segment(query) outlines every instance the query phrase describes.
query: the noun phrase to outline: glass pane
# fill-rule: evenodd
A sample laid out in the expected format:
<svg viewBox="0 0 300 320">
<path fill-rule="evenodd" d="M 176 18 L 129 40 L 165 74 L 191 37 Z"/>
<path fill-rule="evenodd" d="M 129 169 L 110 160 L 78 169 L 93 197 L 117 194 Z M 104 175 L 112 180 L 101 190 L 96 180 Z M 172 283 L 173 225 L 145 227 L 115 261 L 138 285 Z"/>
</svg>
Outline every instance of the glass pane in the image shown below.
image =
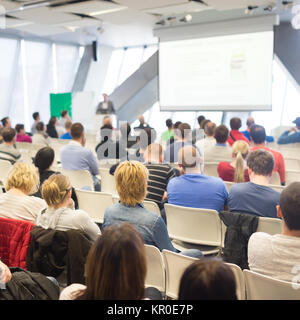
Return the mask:
<svg viewBox="0 0 300 320">
<path fill-rule="evenodd" d="M 156 45 L 151 45 L 153 46 L 149 46 L 144 49 L 143 57 L 142 62 L 143 63 L 149 59 L 158 49 L 158 46 Z"/>
</svg>

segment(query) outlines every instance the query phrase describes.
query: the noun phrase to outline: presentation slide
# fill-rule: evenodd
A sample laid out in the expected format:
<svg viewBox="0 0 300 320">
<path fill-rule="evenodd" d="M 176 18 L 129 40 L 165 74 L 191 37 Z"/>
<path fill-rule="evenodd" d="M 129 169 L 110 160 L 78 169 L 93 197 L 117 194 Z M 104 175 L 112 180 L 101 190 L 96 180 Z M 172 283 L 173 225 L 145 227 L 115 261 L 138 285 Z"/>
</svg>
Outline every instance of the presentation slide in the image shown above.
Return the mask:
<svg viewBox="0 0 300 320">
<path fill-rule="evenodd" d="M 274 35 L 272 30 L 267 32 L 251 33 L 175 41 L 160 42 L 159 47 L 159 97 L 161 110 L 170 111 L 200 110 L 205 111 L 230 110 L 272 110 L 272 71 L 274 43 Z"/>
</svg>

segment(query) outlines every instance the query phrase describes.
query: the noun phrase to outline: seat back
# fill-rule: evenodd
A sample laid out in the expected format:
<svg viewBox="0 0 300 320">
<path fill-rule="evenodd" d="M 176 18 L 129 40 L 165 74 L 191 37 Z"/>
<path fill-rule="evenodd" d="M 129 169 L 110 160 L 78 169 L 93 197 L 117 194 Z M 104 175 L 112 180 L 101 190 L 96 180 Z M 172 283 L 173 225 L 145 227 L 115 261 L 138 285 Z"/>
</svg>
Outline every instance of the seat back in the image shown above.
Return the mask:
<svg viewBox="0 0 300 320">
<path fill-rule="evenodd" d="M 272 174 L 272 175 L 269 182 L 272 185 L 281 185 L 280 177 L 278 172 L 276 171 L 275 170 Z"/>
<path fill-rule="evenodd" d="M 111 175 L 108 168 L 99 168 L 99 172 L 101 179 L 101 191 L 113 194 L 117 194 L 116 185 L 114 176 Z"/>
<path fill-rule="evenodd" d="M 286 186 L 277 185 L 273 185 L 269 184 L 268 186 L 274 190 L 281 193 L 282 191 L 285 187 Z"/>
<path fill-rule="evenodd" d="M 300 300 L 300 284 L 274 279 L 270 277 L 245 269 L 243 271 L 245 279 L 246 287 L 246 294 L 247 300 Z"/>
<path fill-rule="evenodd" d="M 156 203 L 152 201 L 146 201 L 146 199 L 143 203 L 145 208 L 149 211 L 156 213 L 157 215 L 161 215 L 160 210 L 157 204 L 158 203 Z"/>
<path fill-rule="evenodd" d="M 295 158 L 291 158 L 287 157 L 284 159 L 285 165 L 286 170 L 289 170 L 300 171 L 300 159 Z"/>
<path fill-rule="evenodd" d="M 225 184 L 228 192 L 230 192 L 231 186 L 232 188 L 232 185 L 236 184 L 233 182 L 224 181 Z"/>
<path fill-rule="evenodd" d="M 183 207 L 165 203 L 165 208 L 170 238 L 190 243 L 202 245 L 215 246 L 221 246 L 222 242 L 221 226 L 221 222 L 217 211 L 213 210 Z"/>
<path fill-rule="evenodd" d="M 153 287 L 157 288 L 161 292 L 165 293 L 165 267 L 163 258 L 162 254 L 158 248 L 154 246 L 150 245 L 145 245 L 147 264 L 147 273 L 145 282 L 145 286 L 148 287 Z"/>
<path fill-rule="evenodd" d="M 179 289 L 181 278 L 186 268 L 198 259 L 196 258 L 185 256 L 178 253 L 172 252 L 164 249 L 162 252 L 164 260 L 166 271 L 166 295 L 174 299 L 178 298 Z"/>
<path fill-rule="evenodd" d="M 259 217 L 257 232 L 264 232 L 270 234 L 270 235 L 279 234 L 281 233 L 282 225 L 282 220 L 278 218 L 279 219 L 275 218 Z"/>
<path fill-rule="evenodd" d="M 75 189 L 76 195 L 77 196 L 79 209 L 86 211 L 93 220 L 98 223 L 103 223 L 104 215 L 106 209 L 113 204 L 113 202 L 112 195 L 108 193 L 88 191 L 79 189 Z"/>
<path fill-rule="evenodd" d="M 3 185 L 4 185 L 5 181 L 8 176 L 9 173 L 13 166 L 11 163 L 11 162 L 4 160 L 0 160 L 0 180 Z"/>
<path fill-rule="evenodd" d="M 216 162 L 205 162 L 204 165 L 204 172 L 202 172 L 206 175 L 210 176 L 219 177 L 217 169 L 218 168 L 218 164 L 220 163 Z"/>
<path fill-rule="evenodd" d="M 294 182 L 300 182 L 300 171 L 292 170 L 286 170 L 286 184 L 287 186 Z"/>
<path fill-rule="evenodd" d="M 235 277 L 236 285 L 236 294 L 238 299 L 241 300 L 245 300 L 246 296 L 246 293 L 244 275 L 242 269 L 237 265 L 230 263 L 226 263 L 226 265 L 228 265 L 233 272 Z"/>
<path fill-rule="evenodd" d="M 60 169 L 61 173 L 65 175 L 70 179 L 71 185 L 75 188 L 82 189 L 82 188 L 94 191 L 94 184 L 92 176 L 89 171 L 85 170 L 70 170 Z"/>
</svg>

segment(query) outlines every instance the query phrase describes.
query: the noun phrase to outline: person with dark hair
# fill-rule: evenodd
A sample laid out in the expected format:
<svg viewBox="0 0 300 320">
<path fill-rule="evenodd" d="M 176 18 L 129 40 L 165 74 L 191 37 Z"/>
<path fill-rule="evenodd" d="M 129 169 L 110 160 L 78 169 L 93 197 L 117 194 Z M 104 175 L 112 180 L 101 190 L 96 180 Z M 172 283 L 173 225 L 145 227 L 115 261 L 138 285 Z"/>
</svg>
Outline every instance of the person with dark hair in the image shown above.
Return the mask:
<svg viewBox="0 0 300 320">
<path fill-rule="evenodd" d="M 266 142 L 266 133 L 264 127 L 259 125 L 253 125 L 250 130 L 250 135 L 254 145 L 251 149 L 251 151 L 254 151 L 258 149 L 266 150 L 272 153 L 275 161 L 274 170 L 274 171 L 279 172 L 278 173 L 280 177 L 281 185 L 285 185 L 285 163 L 283 155 L 279 152 L 266 147 L 265 140 Z"/>
<path fill-rule="evenodd" d="M 68 170 L 88 170 L 91 174 L 93 178 L 95 191 L 100 191 L 100 183 L 96 176 L 99 174 L 99 170 L 97 158 L 94 156 L 93 152 L 85 147 L 86 139 L 85 140 L 84 128 L 81 123 L 72 123 L 70 134 L 71 132 L 72 139 L 67 145 L 63 146 L 60 150 L 60 157 L 63 169 Z"/>
<path fill-rule="evenodd" d="M 47 129 L 46 131 L 49 136 L 49 137 L 54 138 L 58 138 L 58 134 L 56 129 L 57 123 L 57 118 L 54 116 L 53 115 L 50 119 L 48 124 L 47 125 Z"/>
<path fill-rule="evenodd" d="M 229 137 L 227 141 L 228 142 L 231 147 L 236 140 L 242 140 L 248 143 L 248 145 L 250 145 L 249 140 L 244 136 L 242 132 L 239 131 L 242 125 L 241 119 L 237 117 L 235 117 L 230 120 L 230 126 L 231 130 L 229 134 Z"/>
<path fill-rule="evenodd" d="M 78 284 L 73 284 L 63 290 L 60 296 L 59 300 L 141 300 L 148 297 L 149 289 L 145 289 L 145 284 L 147 269 L 146 253 L 144 243 L 141 237 L 134 227 L 127 223 L 119 223 L 105 229 L 101 237 L 98 238 L 91 248 L 87 258 L 86 269 L 86 285 Z M 161 300 L 162 296 L 157 289 L 151 288 L 151 292 L 155 291 L 157 300 Z"/>
<path fill-rule="evenodd" d="M 128 158 L 128 154 L 126 150 L 123 146 L 123 145 L 118 142 L 120 141 L 113 141 L 112 139 L 113 129 L 112 125 L 108 124 L 103 126 L 102 126 L 100 130 L 101 142 L 96 146 L 95 151 L 96 151 L 98 160 L 119 159 L 126 159 Z"/>
<path fill-rule="evenodd" d="M 174 138 L 174 131 L 173 127 L 174 127 L 172 120 L 173 119 L 167 119 L 166 121 L 166 125 L 168 129 L 164 132 L 162 133 L 161 140 L 166 143 L 171 139 Z"/>
<path fill-rule="evenodd" d="M 31 127 L 31 133 L 33 136 L 36 132 L 36 126 L 39 121 L 40 123 L 40 117 L 39 112 L 34 112 L 32 115 L 32 116 L 34 120 L 34 122 Z"/>
<path fill-rule="evenodd" d="M 206 118 L 202 115 L 201 115 L 197 117 L 197 120 L 199 127 L 194 129 L 192 132 L 192 143 L 194 144 L 199 140 L 203 139 L 204 137 L 204 129 L 203 122 L 205 119 Z"/>
<path fill-rule="evenodd" d="M 299 143 L 300 141 L 300 117 L 298 117 L 292 122 L 296 125 L 289 130 L 288 130 L 282 133 L 280 137 L 278 138 L 277 143 L 283 145 L 281 144 Z"/>
<path fill-rule="evenodd" d="M 12 128 L 4 128 L 2 132 L 3 142 L 0 146 L 0 159 L 2 160 L 6 160 L 12 163 L 13 164 L 16 162 L 21 160 L 21 153 L 15 148 L 16 136 L 16 131 Z"/>
<path fill-rule="evenodd" d="M 51 143 L 51 141 L 46 132 L 46 127 L 43 122 L 42 123 L 41 121 L 36 124 L 36 131 L 32 138 L 32 143 L 34 144 L 38 144 L 46 146 L 49 146 Z"/>
<path fill-rule="evenodd" d="M 156 132 L 153 128 L 149 127 L 145 127 L 147 128 L 142 129 L 139 131 L 139 135 L 137 139 L 138 143 L 137 144 L 137 150 L 135 155 L 133 156 L 129 156 L 130 161 L 131 160 L 134 160 L 142 162 L 144 162 L 144 154 L 146 150 L 149 145 L 155 142 L 156 138 Z"/>
<path fill-rule="evenodd" d="M 177 121 L 173 126 L 173 132 L 174 136 L 167 141 L 167 146 L 173 143 L 174 143 L 174 141 L 178 139 L 178 128 L 181 123 L 182 123 L 181 121 Z"/>
<path fill-rule="evenodd" d="M 72 138 L 70 133 L 72 124 L 72 121 L 71 120 L 67 120 L 65 123 L 65 128 L 66 132 L 62 135 L 61 134 L 60 139 L 64 139 L 71 140 Z"/>
<path fill-rule="evenodd" d="M 206 149 L 203 155 L 203 158 L 205 162 L 220 162 L 222 161 L 227 162 L 231 162 L 232 160 L 232 148 L 228 145 L 227 141 L 229 133 L 229 132 L 228 128 L 224 125 L 219 125 L 221 126 L 216 127 L 214 131 L 214 137 L 216 141 L 216 144 Z"/>
<path fill-rule="evenodd" d="M 1 121 L 4 128 L 11 128 L 11 121 L 9 117 L 4 117 Z"/>
<path fill-rule="evenodd" d="M 132 148 L 137 142 L 137 137 L 131 135 L 131 127 L 129 123 L 127 122 L 123 123 L 122 123 L 120 127 L 120 143 L 125 149 L 128 148 Z"/>
<path fill-rule="evenodd" d="M 17 134 L 16 135 L 16 142 L 23 142 L 32 143 L 32 138 L 28 135 L 25 134 L 25 129 L 23 124 L 17 124 L 15 128 Z"/>
<path fill-rule="evenodd" d="M 299 282 L 299 277 L 296 276 L 299 273 L 300 257 L 300 182 L 293 182 L 281 192 L 279 205 L 277 205 L 277 216 L 282 219 L 282 229 L 281 234 L 272 235 L 261 232 L 254 233 L 250 238 L 248 244 L 248 261 L 250 270 L 276 279 L 290 282 L 295 284 Z"/>
<path fill-rule="evenodd" d="M 252 214 L 259 216 L 266 217 L 276 218 L 277 214 L 276 207 L 279 203 L 280 193 L 274 190 L 268 186 L 270 178 L 272 174 L 274 166 L 274 156 L 268 151 L 258 149 L 250 153 L 247 159 L 247 163 L 250 182 L 240 183 L 233 185 L 231 188 L 228 199 L 228 203 L 230 211 Z"/>
<path fill-rule="evenodd" d="M 230 267 L 221 260 L 214 258 L 203 258 L 196 261 L 186 268 L 181 278 L 179 287 L 178 300 L 237 300 L 236 289 L 236 282 L 234 274 Z"/>
</svg>

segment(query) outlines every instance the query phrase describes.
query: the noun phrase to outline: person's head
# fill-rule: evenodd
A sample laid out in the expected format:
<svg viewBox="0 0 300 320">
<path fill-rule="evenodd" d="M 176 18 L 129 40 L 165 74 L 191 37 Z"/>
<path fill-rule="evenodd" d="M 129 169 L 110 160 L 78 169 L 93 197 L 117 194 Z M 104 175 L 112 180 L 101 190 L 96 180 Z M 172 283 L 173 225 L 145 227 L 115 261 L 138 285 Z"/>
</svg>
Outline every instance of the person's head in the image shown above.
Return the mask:
<svg viewBox="0 0 300 320">
<path fill-rule="evenodd" d="M 235 117 L 231 119 L 230 122 L 230 126 L 231 130 L 239 130 L 241 128 L 242 124 L 241 119 L 237 117 Z"/>
<path fill-rule="evenodd" d="M 11 128 L 4 128 L 2 132 L 3 139 L 4 143 L 12 145 L 15 143 L 16 139 L 16 133 L 15 129 Z"/>
<path fill-rule="evenodd" d="M 5 183 L 5 187 L 6 191 L 13 189 L 17 189 L 27 195 L 30 195 L 38 191 L 39 185 L 39 177 L 37 169 L 34 165 L 25 163 L 16 163 L 13 167 L 8 176 Z"/>
<path fill-rule="evenodd" d="M 70 132 L 72 139 L 78 141 L 82 140 L 84 137 L 84 128 L 82 124 L 80 123 L 76 123 L 72 124 Z"/>
<path fill-rule="evenodd" d="M 103 125 L 100 130 L 100 134 L 102 141 L 106 141 L 111 139 L 112 135 L 113 128 L 112 125 L 108 124 L 104 125 Z"/>
<path fill-rule="evenodd" d="M 175 121 L 174 128 L 174 138 L 177 139 L 180 137 L 180 132 L 178 128 L 181 123 L 182 123 L 181 121 L 177 121 L 176 123 Z"/>
<path fill-rule="evenodd" d="M 65 128 L 67 132 L 70 132 L 72 125 L 72 121 L 71 120 L 67 120 L 65 123 Z"/>
<path fill-rule="evenodd" d="M 203 258 L 196 261 L 186 268 L 181 278 L 179 288 L 178 300 L 237 300 L 236 291 L 236 283 L 234 274 L 230 267 L 221 260 L 214 258 Z"/>
<path fill-rule="evenodd" d="M 69 118 L 68 111 L 69 110 L 62 110 L 60 114 L 61 119 L 62 118 L 67 118 L 65 119 Z"/>
<path fill-rule="evenodd" d="M 289 231 L 300 231 L 300 182 L 293 182 L 282 190 L 280 197 L 280 204 L 277 208 L 277 212 L 278 216 L 284 220 L 284 225 L 287 227 Z"/>
<path fill-rule="evenodd" d="M 274 164 L 275 164 L 273 155 L 269 152 L 269 151 L 261 149 L 257 149 L 257 150 L 250 152 L 247 159 L 247 163 L 250 179 L 251 181 L 251 179 L 254 175 L 267 177 L 271 176 L 274 168 Z"/>
<path fill-rule="evenodd" d="M 204 128 L 202 127 L 201 126 L 202 122 L 206 119 L 205 118 L 203 115 L 199 115 L 201 116 L 198 116 L 197 120 L 199 125 L 202 130 Z"/>
<path fill-rule="evenodd" d="M 151 162 L 162 163 L 163 159 L 163 150 L 161 145 L 156 143 L 152 143 L 147 147 L 145 152 L 144 153 L 144 160 L 147 162 Z"/>
<path fill-rule="evenodd" d="M 44 147 L 37 151 L 35 158 L 34 159 L 34 164 L 38 169 L 40 173 L 41 173 L 49 169 L 53 163 L 55 157 L 55 153 L 53 149 L 49 147 Z"/>
<path fill-rule="evenodd" d="M 140 124 L 144 124 L 145 122 L 144 116 L 142 115 L 141 114 L 138 118 L 138 119 L 140 123 Z"/>
<path fill-rule="evenodd" d="M 10 128 L 11 126 L 11 122 L 9 117 L 4 117 L 1 121 L 4 128 Z"/>
<path fill-rule="evenodd" d="M 191 137 L 191 128 L 189 124 L 187 123 L 181 123 L 178 128 L 178 131 L 180 139 L 185 140 L 183 141 L 188 141 Z"/>
<path fill-rule="evenodd" d="M 148 127 L 141 129 L 139 132 L 139 144 L 140 150 L 145 150 L 150 144 L 155 142 L 156 138 L 156 132 L 153 128 Z"/>
<path fill-rule="evenodd" d="M 144 243 L 141 237 L 134 227 L 128 223 L 115 224 L 105 229 L 102 235 L 98 237 L 96 241 L 91 248 L 88 255 L 86 265 L 86 289 L 81 299 L 92 300 L 142 300 L 145 296 L 145 281 L 147 269 L 145 248 Z"/>
<path fill-rule="evenodd" d="M 178 166 L 185 172 L 201 172 L 200 166 L 202 161 L 202 159 L 197 149 L 191 145 L 189 145 L 182 147 L 178 152 Z"/>
<path fill-rule="evenodd" d="M 43 122 L 39 121 L 41 122 L 39 122 L 36 124 L 36 128 L 37 132 L 44 132 L 46 129 L 46 127 Z"/>
<path fill-rule="evenodd" d="M 32 116 L 35 122 L 39 122 L 40 121 L 40 117 L 39 112 L 34 112 Z"/>
<path fill-rule="evenodd" d="M 201 123 L 201 129 L 205 130 L 205 126 L 210 122 L 212 122 L 208 119 L 204 119 Z"/>
<path fill-rule="evenodd" d="M 48 124 L 54 127 L 57 125 L 57 117 L 56 116 L 52 116 L 49 120 L 49 123 Z"/>
<path fill-rule="evenodd" d="M 105 93 L 103 93 L 102 95 L 103 97 L 103 99 L 106 103 L 108 99 L 108 95 Z"/>
<path fill-rule="evenodd" d="M 254 118 L 252 117 L 248 117 L 246 124 L 248 128 L 252 128 L 250 127 L 255 124 Z"/>
<path fill-rule="evenodd" d="M 103 126 L 106 125 L 111 125 L 112 127 L 112 122 L 110 116 L 105 116 L 103 119 Z"/>
<path fill-rule="evenodd" d="M 25 134 L 25 129 L 23 124 L 17 124 L 15 127 L 16 133 L 19 134 Z"/>
<path fill-rule="evenodd" d="M 214 123 L 210 121 L 208 121 L 208 124 L 207 122 L 204 128 L 204 131 L 206 135 L 206 136 L 211 137 L 215 136 L 214 135 L 215 130 L 216 126 L 215 123 Z"/>
<path fill-rule="evenodd" d="M 139 203 L 142 203 L 145 198 L 147 193 L 148 175 L 148 171 L 146 167 L 141 163 L 137 161 L 125 161 L 120 164 L 117 168 L 115 174 L 116 188 L 122 203 L 129 206 L 135 206 Z"/>
<path fill-rule="evenodd" d="M 224 125 L 221 125 L 217 127 L 216 126 L 214 136 L 218 144 L 225 144 L 227 142 L 229 134 L 229 132 L 228 128 Z"/>
<path fill-rule="evenodd" d="M 264 127 L 260 125 L 256 125 L 254 124 L 250 129 L 250 136 L 254 144 L 264 144 L 266 139 L 266 133 Z"/>
<path fill-rule="evenodd" d="M 166 121 L 166 125 L 169 130 L 171 130 L 173 128 L 173 124 L 172 119 L 167 119 Z"/>
<path fill-rule="evenodd" d="M 298 117 L 292 122 L 295 124 L 298 129 L 300 129 L 300 117 Z"/>
<path fill-rule="evenodd" d="M 50 208 L 56 208 L 64 203 L 71 198 L 72 188 L 69 179 L 65 175 L 59 174 L 53 174 L 42 184 L 41 191 L 42 196 L 45 201 Z"/>
<path fill-rule="evenodd" d="M 243 182 L 245 181 L 244 177 L 245 163 L 245 159 L 246 159 L 249 152 L 249 147 L 247 143 L 245 141 L 241 140 L 236 140 L 238 141 L 235 141 L 232 147 L 233 153 L 234 158 L 236 158 L 235 170 L 234 177 L 234 182 L 238 183 Z"/>
</svg>

